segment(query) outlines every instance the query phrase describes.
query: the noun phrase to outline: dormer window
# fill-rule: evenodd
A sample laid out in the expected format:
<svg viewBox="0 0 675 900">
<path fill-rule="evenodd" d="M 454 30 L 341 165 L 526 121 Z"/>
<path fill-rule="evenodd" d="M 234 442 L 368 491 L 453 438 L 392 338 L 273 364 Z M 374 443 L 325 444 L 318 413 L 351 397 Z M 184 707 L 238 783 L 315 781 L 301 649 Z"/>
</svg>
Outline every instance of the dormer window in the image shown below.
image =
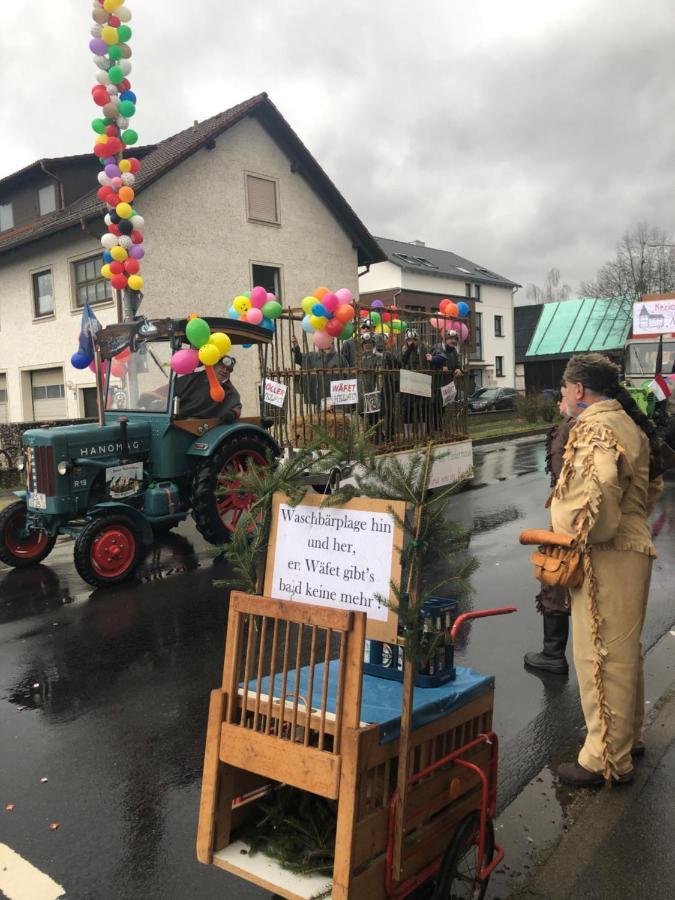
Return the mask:
<svg viewBox="0 0 675 900">
<path fill-rule="evenodd" d="M 12 202 L 0 204 L 0 233 L 11 229 L 15 226 L 14 225 Z"/>
<path fill-rule="evenodd" d="M 38 202 L 40 217 L 56 210 L 56 194 L 55 187 L 52 183 L 43 187 L 38 190 Z"/>
</svg>

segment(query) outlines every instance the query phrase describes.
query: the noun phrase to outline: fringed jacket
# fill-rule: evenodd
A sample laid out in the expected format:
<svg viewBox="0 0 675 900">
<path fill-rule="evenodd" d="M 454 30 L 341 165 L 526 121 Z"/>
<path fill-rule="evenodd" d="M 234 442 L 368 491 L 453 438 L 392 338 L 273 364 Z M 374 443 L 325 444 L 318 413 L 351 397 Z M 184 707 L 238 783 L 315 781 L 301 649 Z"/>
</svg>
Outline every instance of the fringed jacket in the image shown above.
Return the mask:
<svg viewBox="0 0 675 900">
<path fill-rule="evenodd" d="M 550 504 L 553 531 L 575 536 L 582 545 L 587 544 L 598 549 L 630 550 L 656 557 L 647 520 L 648 514 L 658 495 L 662 482 L 649 483 L 649 445 L 645 434 L 624 411 L 616 400 L 594 402 L 579 416 L 569 435 L 563 459 L 563 467 Z"/>
</svg>

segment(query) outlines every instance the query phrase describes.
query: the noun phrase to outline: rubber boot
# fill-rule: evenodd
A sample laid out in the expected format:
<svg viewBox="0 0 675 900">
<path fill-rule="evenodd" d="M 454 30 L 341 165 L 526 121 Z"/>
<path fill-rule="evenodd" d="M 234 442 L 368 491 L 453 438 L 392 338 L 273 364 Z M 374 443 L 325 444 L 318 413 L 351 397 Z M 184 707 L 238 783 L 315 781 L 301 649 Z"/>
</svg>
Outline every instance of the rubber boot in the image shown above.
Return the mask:
<svg viewBox="0 0 675 900">
<path fill-rule="evenodd" d="M 537 669 L 557 674 L 567 674 L 569 668 L 565 655 L 565 651 L 569 634 L 569 616 L 565 614 L 549 613 L 543 613 L 543 621 L 544 639 L 542 652 L 527 652 L 524 657 L 524 663 L 526 667 Z"/>
</svg>

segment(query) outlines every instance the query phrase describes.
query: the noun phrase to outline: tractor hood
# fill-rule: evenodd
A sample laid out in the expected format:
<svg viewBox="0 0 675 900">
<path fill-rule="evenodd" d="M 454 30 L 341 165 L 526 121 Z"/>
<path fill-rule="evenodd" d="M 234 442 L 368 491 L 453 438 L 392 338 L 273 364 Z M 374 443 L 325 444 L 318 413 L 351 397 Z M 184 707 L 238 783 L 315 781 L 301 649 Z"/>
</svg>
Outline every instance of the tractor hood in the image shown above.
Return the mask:
<svg viewBox="0 0 675 900">
<path fill-rule="evenodd" d="M 52 447 L 55 453 L 56 459 L 118 459 L 122 451 L 121 428 L 117 422 L 103 425 L 89 423 L 78 425 L 59 426 L 41 429 L 31 429 L 24 432 L 22 442 L 25 447 Z M 128 421 L 127 438 L 129 454 L 135 456 L 150 451 L 151 428 L 147 421 Z"/>
</svg>

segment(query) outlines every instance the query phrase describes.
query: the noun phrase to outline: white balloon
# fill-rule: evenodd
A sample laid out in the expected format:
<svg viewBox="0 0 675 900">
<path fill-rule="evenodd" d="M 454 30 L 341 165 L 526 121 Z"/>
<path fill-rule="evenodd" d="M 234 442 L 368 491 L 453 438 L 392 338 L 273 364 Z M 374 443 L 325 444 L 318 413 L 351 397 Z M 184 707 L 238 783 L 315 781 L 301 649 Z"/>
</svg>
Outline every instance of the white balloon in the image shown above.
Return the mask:
<svg viewBox="0 0 675 900">
<path fill-rule="evenodd" d="M 104 25 L 108 20 L 108 14 L 97 2 L 92 9 L 92 17 L 96 23 L 100 25 Z"/>
<path fill-rule="evenodd" d="M 96 24 L 91 27 L 90 31 L 91 35 L 95 38 L 100 38 L 102 30 L 102 24 Z"/>
<path fill-rule="evenodd" d="M 118 238 L 115 235 L 110 233 L 105 233 L 101 238 L 101 242 L 102 246 L 106 249 L 110 249 L 117 245 Z"/>
<path fill-rule="evenodd" d="M 109 212 L 104 217 L 104 223 L 108 226 L 113 223 L 112 222 Z"/>
<path fill-rule="evenodd" d="M 123 173 L 121 177 L 123 185 L 128 186 L 134 186 L 136 178 L 134 174 L 130 172 L 126 173 Z"/>
<path fill-rule="evenodd" d="M 122 59 L 118 61 L 118 67 L 121 68 L 125 75 L 129 75 L 132 69 L 132 66 L 128 59 Z"/>
<path fill-rule="evenodd" d="M 116 119 L 116 123 L 119 129 L 126 129 L 129 124 L 129 120 L 126 118 L 121 116 Z"/>
<path fill-rule="evenodd" d="M 111 85 L 106 85 L 106 89 L 108 94 L 111 99 L 116 101 L 119 94 L 119 90 L 116 85 L 110 84 Z"/>
<path fill-rule="evenodd" d="M 108 57 L 104 56 L 94 56 L 94 62 L 98 68 L 106 71 L 110 68 L 112 64 Z"/>
<path fill-rule="evenodd" d="M 101 70 L 96 75 L 96 80 L 101 84 L 107 85 L 110 80 L 108 72 Z"/>
<path fill-rule="evenodd" d="M 122 22 L 128 22 L 132 19 L 132 14 L 130 10 L 124 6 L 120 6 L 117 10 L 115 14 L 120 20 Z"/>
<path fill-rule="evenodd" d="M 103 114 L 106 118 L 115 119 L 117 115 L 118 111 L 118 101 L 116 97 L 115 99 L 103 106 Z"/>
<path fill-rule="evenodd" d="M 118 45 L 121 51 L 121 58 L 126 59 L 131 58 L 132 54 L 132 51 L 129 45 L 125 43 L 121 43 Z"/>
<path fill-rule="evenodd" d="M 97 176 L 98 181 L 101 186 L 110 185 L 112 180 L 104 173 L 106 172 L 100 171 Z"/>
<path fill-rule="evenodd" d="M 139 215 L 135 215 L 130 218 L 131 223 L 136 230 L 140 230 L 145 226 L 145 221 L 143 217 Z"/>
<path fill-rule="evenodd" d="M 121 235 L 118 239 L 118 245 L 128 250 L 132 246 L 133 242 L 131 238 L 127 235 Z"/>
</svg>

